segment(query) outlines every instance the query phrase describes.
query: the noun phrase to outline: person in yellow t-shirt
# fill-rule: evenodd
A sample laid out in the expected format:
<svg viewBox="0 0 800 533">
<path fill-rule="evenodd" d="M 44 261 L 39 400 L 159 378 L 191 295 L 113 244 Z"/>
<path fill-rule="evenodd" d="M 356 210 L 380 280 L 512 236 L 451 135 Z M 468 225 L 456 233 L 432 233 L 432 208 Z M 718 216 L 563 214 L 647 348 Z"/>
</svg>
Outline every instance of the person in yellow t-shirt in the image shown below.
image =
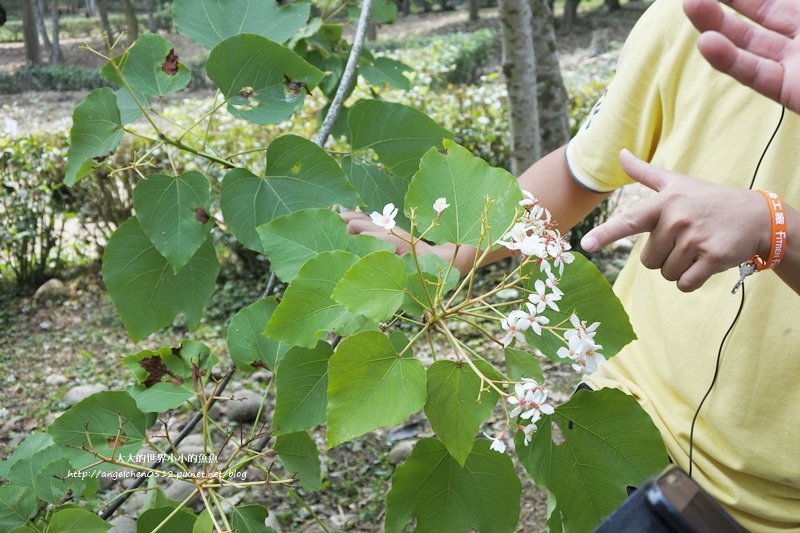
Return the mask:
<svg viewBox="0 0 800 533">
<path fill-rule="evenodd" d="M 727 10 L 721 18 L 707 0 L 687 0 L 687 10 L 701 29 L 723 30 L 700 41 L 702 53 L 732 78 L 713 69 L 697 49 L 698 33 L 682 11 L 680 0 L 656 0 L 637 23 L 625 44 L 614 80 L 574 139 L 537 162 L 519 177 L 520 187 L 535 194 L 564 230 L 576 224 L 613 191 L 637 179 L 659 192 L 584 238 L 587 248 L 595 248 L 624 233 L 651 232 L 638 241 L 614 288 L 629 313 L 638 338 L 586 380 L 590 388 L 614 387 L 635 396 L 658 427 L 674 463 L 689 470 L 689 436 L 693 418 L 720 362 L 716 383 L 699 414 L 693 438 L 693 477 L 744 526 L 754 531 L 800 531 L 800 385 L 800 325 L 800 243 L 800 214 L 791 206 L 800 206 L 800 117 L 735 81 L 739 78 L 778 101 L 791 103 L 783 91 L 761 82 L 738 61 L 766 54 L 734 36 L 731 50 L 730 20 L 742 21 Z M 767 203 L 754 188 L 776 192 L 785 204 L 788 239 L 785 255 L 779 268 L 747 277 L 746 291 L 730 294 L 740 275 L 736 267 L 755 255 L 768 256 L 771 228 Z M 352 233 L 378 233 L 365 214 L 344 214 Z M 471 266 L 475 251 L 461 251 L 456 261 L 463 272 Z M 750 5 L 789 4 L 788 0 L 751 0 Z M 452 256 L 453 247 L 437 246 L 428 251 Z M 747 0 L 731 0 L 731 4 L 748 15 Z M 785 9 L 800 21 L 798 3 Z M 407 250 L 397 239 L 398 254 Z M 765 60 L 777 61 L 773 50 Z"/>
</svg>

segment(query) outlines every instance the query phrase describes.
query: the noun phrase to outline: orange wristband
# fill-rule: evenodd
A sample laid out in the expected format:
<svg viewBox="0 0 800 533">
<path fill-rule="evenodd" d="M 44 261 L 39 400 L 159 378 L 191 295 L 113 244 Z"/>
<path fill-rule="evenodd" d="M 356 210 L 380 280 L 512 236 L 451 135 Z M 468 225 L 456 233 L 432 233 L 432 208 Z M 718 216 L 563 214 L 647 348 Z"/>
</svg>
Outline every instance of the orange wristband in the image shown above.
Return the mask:
<svg viewBox="0 0 800 533">
<path fill-rule="evenodd" d="M 758 190 L 766 200 L 770 210 L 771 230 L 771 243 L 768 257 L 764 259 L 755 254 L 752 259 L 755 264 L 755 270 L 758 271 L 774 268 L 780 263 L 783 258 L 785 251 L 787 239 L 785 213 L 784 207 L 778 195 L 772 192 L 762 190 Z"/>
</svg>

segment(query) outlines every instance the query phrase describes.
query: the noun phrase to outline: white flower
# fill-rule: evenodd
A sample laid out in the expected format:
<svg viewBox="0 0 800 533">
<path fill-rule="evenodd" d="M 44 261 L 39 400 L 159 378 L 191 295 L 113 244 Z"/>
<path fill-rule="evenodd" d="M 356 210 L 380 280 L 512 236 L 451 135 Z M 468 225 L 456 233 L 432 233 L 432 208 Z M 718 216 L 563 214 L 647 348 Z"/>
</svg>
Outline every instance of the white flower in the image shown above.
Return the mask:
<svg viewBox="0 0 800 533">
<path fill-rule="evenodd" d="M 6 379 L 7 382 L 10 383 L 15 383 L 17 380 L 16 376 L 12 374 L 10 374 Z"/>
<path fill-rule="evenodd" d="M 553 414 L 554 408 L 550 405 L 545 403 L 548 396 L 547 390 L 532 379 L 524 378 L 521 383 L 515 384 L 515 394 L 507 399 L 508 403 L 515 406 L 509 414 L 510 418 L 515 418 L 519 415 L 522 419 L 534 422 L 539 420 L 542 414 L 548 415 Z"/>
<path fill-rule="evenodd" d="M 559 279 L 550 271 L 548 271 L 546 280 L 544 280 L 545 285 L 550 288 L 553 293 L 563 297 L 564 292 L 558 288 Z"/>
<path fill-rule="evenodd" d="M 550 321 L 549 318 L 539 315 L 537 311 L 536 307 L 533 303 L 526 302 L 526 306 L 528 310 L 526 317 L 530 323 L 530 328 L 538 335 L 542 335 L 542 331 L 541 326 L 544 325 L 549 324 Z"/>
<path fill-rule="evenodd" d="M 531 326 L 526 314 L 517 310 L 510 313 L 507 318 L 503 319 L 501 323 L 502 329 L 506 331 L 506 334 L 501 341 L 506 348 L 514 338 L 521 342 L 526 341 L 522 332 L 523 332 Z"/>
<path fill-rule="evenodd" d="M 530 192 L 523 189 L 522 192 L 524 199 L 519 202 L 519 205 L 525 208 L 532 208 L 537 205 L 538 201 Z"/>
<path fill-rule="evenodd" d="M 451 206 L 447 202 L 446 197 L 437 198 L 433 205 L 433 209 L 437 212 L 437 216 L 441 216 L 444 210 Z"/>
<path fill-rule="evenodd" d="M 525 446 L 529 445 L 532 438 L 532 434 L 538 429 L 535 423 L 530 423 L 522 428 L 524 436 L 524 444 Z"/>
<path fill-rule="evenodd" d="M 555 303 L 561 299 L 561 295 L 554 292 L 547 293 L 547 285 L 541 280 L 537 280 L 534 285 L 536 293 L 528 295 L 528 299 L 531 303 L 536 304 L 537 312 L 541 313 L 548 307 L 555 311 L 559 311 L 559 306 Z"/>
<path fill-rule="evenodd" d="M 490 124 L 491 120 L 488 117 L 484 116 L 480 116 L 479 118 L 478 116 L 477 122 L 482 125 L 486 125 Z"/>
<path fill-rule="evenodd" d="M 387 230 L 388 231 L 394 228 L 396 224 L 395 219 L 399 211 L 394 205 L 393 203 L 388 203 L 384 208 L 382 214 L 375 211 L 370 214 L 373 223 Z"/>
<path fill-rule="evenodd" d="M 559 348 L 557 351 L 557 355 L 562 358 L 567 359 L 576 360 L 581 357 L 583 350 L 583 340 L 576 334 L 569 336 L 568 342 L 568 346 Z M 566 333 L 574 332 L 577 330 L 570 330 Z"/>
<path fill-rule="evenodd" d="M 559 273 L 563 275 L 564 265 L 572 263 L 574 260 L 574 255 L 568 251 L 570 247 L 569 243 L 562 239 L 552 239 L 547 246 L 547 252 L 553 259 L 553 264 L 559 269 Z"/>
<path fill-rule="evenodd" d="M 506 445 L 503 440 L 504 436 L 504 432 L 500 432 L 496 437 L 492 439 L 492 437 L 486 433 L 483 434 L 488 438 L 493 440 L 490 446 L 490 449 L 498 452 L 499 453 L 505 453 L 506 449 Z"/>
<path fill-rule="evenodd" d="M 546 255 L 546 249 L 545 242 L 539 235 L 531 235 L 524 238 L 519 244 L 519 250 L 524 255 L 540 258 Z"/>
<path fill-rule="evenodd" d="M 10 412 L 7 408 L 3 407 L 4 408 L 0 408 L 0 419 L 5 418 L 7 418 Z"/>
<path fill-rule="evenodd" d="M 570 321 L 574 328 L 565 332 L 564 337 L 565 339 L 570 340 L 574 335 L 581 339 L 593 340 L 597 330 L 601 323 L 596 321 L 587 327 L 586 322 L 579 320 L 578 316 L 574 314 L 570 316 Z"/>
</svg>

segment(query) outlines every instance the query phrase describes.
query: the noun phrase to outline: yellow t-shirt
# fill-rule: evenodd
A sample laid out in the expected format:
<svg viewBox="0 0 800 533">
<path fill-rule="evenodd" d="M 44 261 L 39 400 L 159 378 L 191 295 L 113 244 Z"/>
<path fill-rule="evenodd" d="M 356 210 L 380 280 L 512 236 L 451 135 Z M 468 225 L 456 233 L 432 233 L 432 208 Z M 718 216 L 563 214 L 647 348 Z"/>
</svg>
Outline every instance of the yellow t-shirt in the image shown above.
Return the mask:
<svg viewBox="0 0 800 533">
<path fill-rule="evenodd" d="M 697 33 L 685 17 L 679 0 L 657 0 L 645 13 L 627 40 L 614 81 L 567 149 L 568 164 L 576 179 L 591 190 L 609 191 L 631 182 L 621 169 L 617 155 L 623 147 L 658 166 L 717 183 L 747 188 L 758 160 L 778 122 L 782 107 L 713 70 L 696 50 Z M 694 477 L 748 529 L 759 531 L 800 531 L 800 297 L 769 271 L 748 277 L 742 313 L 724 345 L 718 379 L 699 416 L 694 435 Z M 614 287 L 630 315 L 638 338 L 586 380 L 592 388 L 615 387 L 636 396 L 659 428 L 673 461 L 687 470 L 691 420 L 712 379 L 719 345 L 735 318 L 743 294 L 730 294 L 739 274 L 735 269 L 712 277 L 701 289 L 685 295 L 656 271 L 645 269 L 638 259 L 645 238 L 641 238 Z M 790 205 L 800 208 L 800 117 L 788 111 L 755 179 L 755 187 L 776 192 Z"/>
</svg>

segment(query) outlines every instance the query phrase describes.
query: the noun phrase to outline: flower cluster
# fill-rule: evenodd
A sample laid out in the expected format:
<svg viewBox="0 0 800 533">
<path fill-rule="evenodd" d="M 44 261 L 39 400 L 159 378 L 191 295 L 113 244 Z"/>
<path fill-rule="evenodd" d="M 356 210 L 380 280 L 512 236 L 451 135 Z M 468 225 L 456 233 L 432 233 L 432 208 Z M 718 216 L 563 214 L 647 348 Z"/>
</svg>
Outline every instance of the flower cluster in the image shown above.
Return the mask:
<svg viewBox="0 0 800 533">
<path fill-rule="evenodd" d="M 539 204 L 532 194 L 523 190 L 524 198 L 519 204 L 526 209 L 522 216 L 502 238 L 496 242 L 508 249 L 526 256 L 537 258 L 543 271 L 551 272 L 551 265 L 559 269 L 559 275 L 563 274 L 564 265 L 571 263 L 574 259 L 568 239 L 561 235 L 552 221 L 550 212 Z"/>
<path fill-rule="evenodd" d="M 564 334 L 564 339 L 569 345 L 558 349 L 557 354 L 559 357 L 573 361 L 572 367 L 578 372 L 585 373 L 592 373 L 605 361 L 605 357 L 597 351 L 602 349 L 602 345 L 596 343 L 594 339 L 596 331 L 600 324 L 599 322 L 595 322 L 588 326 L 585 322 L 580 321 L 577 315 L 573 315 L 569 318 L 573 328 L 567 330 Z"/>
<path fill-rule="evenodd" d="M 523 378 L 520 383 L 515 384 L 514 395 L 508 397 L 507 402 L 514 406 L 508 416 L 512 419 L 520 419 L 527 422 L 527 424 L 517 424 L 518 429 L 524 433 L 524 446 L 529 444 L 533 434 L 537 430 L 536 422 L 544 415 L 550 415 L 554 413 L 554 409 L 552 405 L 546 403 L 549 393 L 543 386 L 533 379 Z M 502 431 L 495 438 L 485 435 L 493 440 L 490 449 L 503 453 L 507 447 L 504 440 L 507 431 Z"/>
</svg>

